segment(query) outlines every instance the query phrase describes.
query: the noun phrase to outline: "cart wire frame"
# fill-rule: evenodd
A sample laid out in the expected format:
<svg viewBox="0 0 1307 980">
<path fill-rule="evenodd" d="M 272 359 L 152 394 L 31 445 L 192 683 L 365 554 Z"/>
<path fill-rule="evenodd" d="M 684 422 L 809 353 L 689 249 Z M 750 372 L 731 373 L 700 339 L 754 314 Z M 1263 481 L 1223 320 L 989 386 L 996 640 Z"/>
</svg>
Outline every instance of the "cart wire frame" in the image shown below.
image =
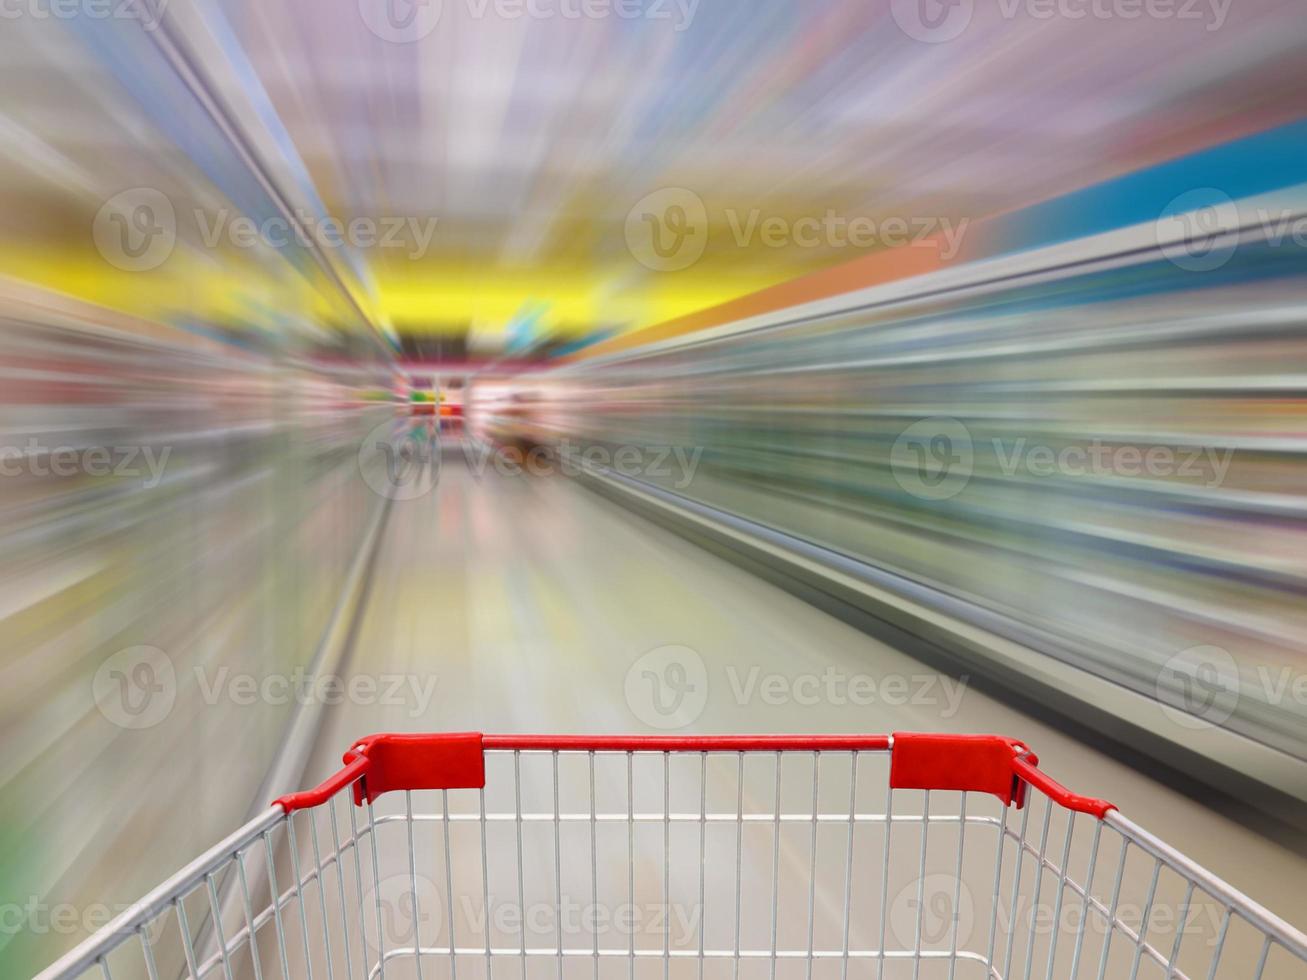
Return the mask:
<svg viewBox="0 0 1307 980">
<path fill-rule="evenodd" d="M 316 976 L 377 978 L 400 960 L 410 959 L 418 977 L 431 957 L 447 963 L 450 980 L 466 960 L 483 960 L 486 980 L 494 980 L 496 958 L 519 958 L 524 980 L 529 958 L 552 957 L 563 980 L 565 959 L 590 958 L 598 980 L 602 959 L 626 958 L 632 980 L 639 960 L 661 960 L 665 980 L 688 959 L 702 980 L 709 961 L 728 961 L 734 980 L 746 961 L 763 961 L 772 980 L 783 962 L 799 960 L 806 980 L 821 961 L 838 960 L 840 980 L 848 980 L 851 964 L 862 963 L 880 980 L 889 968 L 991 978 L 1109 976 L 1117 976 L 1141 976 L 1217 979 L 1232 927 L 1252 928 L 1249 958 L 1234 975 L 1261 980 L 1273 954 L 1306 976 L 1307 936 L 1103 801 L 1074 794 L 1038 768 L 1038 759 L 1023 742 L 1001 737 L 902 733 L 874 736 L 501 736 L 444 732 L 431 735 L 374 735 L 354 743 L 339 771 L 313 790 L 286 796 L 184 867 L 43 972 L 35 980 L 189 978 L 193 980 Z M 601 946 L 597 928 L 587 946 L 565 945 L 561 923 L 556 942 L 529 946 L 524 924 L 515 944 L 493 945 L 489 920 L 474 946 L 456 943 L 451 826 L 479 825 L 483 911 L 491 911 L 489 827 L 501 823 L 516 831 L 518 910 L 524 908 L 523 827 L 537 822 L 553 829 L 554 902 L 563 907 L 562 827 L 589 827 L 589 877 L 596 905 L 599 897 L 599 827 L 627 827 L 629 899 L 635 905 L 637 826 L 662 826 L 662 945 Z M 420 893 L 414 827 L 430 822 L 443 840 L 448 943 L 423 946 L 415 920 L 411 944 L 385 946 L 378 837 L 388 823 L 407 827 L 407 898 L 416 917 Z M 672 827 L 698 826 L 698 908 L 705 908 L 709 826 L 735 827 L 733 945 L 706 946 L 704 921 L 687 943 L 670 936 Z M 771 824 L 771 942 L 741 945 L 745 826 Z M 778 941 L 782 827 L 810 825 L 806 944 Z M 978 943 L 965 945 L 960 926 L 969 828 L 995 828 L 989 910 Z M 846 834 L 842 880 L 829 883 L 833 895 L 843 894 L 838 943 L 817 943 L 818 829 L 824 826 Z M 946 828 L 957 837 L 942 941 L 925 941 L 928 838 Z M 916 851 L 915 901 L 909 892 L 910 943 L 900 927 L 887 931 L 891 861 L 907 849 Z M 795 753 L 812 759 L 811 808 L 787 812 L 782 808 L 782 761 Z M 770 812 L 745 811 L 745 764 L 754 757 L 775 758 L 775 795 Z M 1183 889 L 1179 928 L 1162 943 L 1151 930 L 1163 871 L 1173 874 Z M 1181 970 L 1182 943 L 1196 896 L 1208 900 L 1217 913 L 1204 951 Z M 523 809 L 523 759 L 542 756 L 552 771 L 552 808 Z M 625 756 L 626 808 L 599 809 L 596 760 Z M 859 764 L 870 755 L 889 759 L 883 812 L 859 808 Z M 579 755 L 589 773 L 589 806 L 564 810 L 560 798 L 559 759 Z M 512 810 L 486 811 L 486 756 L 510 760 L 515 784 Z M 737 758 L 735 808 L 709 809 L 709 756 Z M 698 809 L 672 809 L 671 759 L 699 757 Z M 662 756 L 662 809 L 637 809 L 635 760 Z M 823 759 L 847 757 L 848 805 L 833 811 L 819 804 Z M 854 886 L 880 860 L 878 921 L 854 923 Z M 1031 911 L 1050 887 L 1054 927 L 1040 937 L 1032 922 L 1017 942 L 1027 873 Z M 1133 919 L 1123 912 L 1123 880 L 1132 854 L 1143 860 L 1146 897 Z M 479 809 L 450 813 L 450 790 L 478 790 Z M 855 847 L 855 829 L 873 826 L 883 838 L 879 854 Z M 414 813 L 414 792 L 436 790 L 440 813 Z M 403 812 L 377 814 L 375 799 L 402 790 Z M 1071 857 L 1078 826 L 1089 851 L 1082 865 Z M 1069 902 L 1082 910 L 1073 929 L 1058 929 Z M 1001 805 L 997 816 L 968 800 L 977 794 Z M 899 843 L 900 827 L 919 828 L 920 842 Z M 956 808 L 930 808 L 943 790 L 958 802 Z M 1091 921 L 1101 929 L 1095 952 L 1085 943 Z M 296 815 L 307 821 L 309 842 L 297 838 Z M 878 940 L 868 946 L 850 942 L 856 930 Z M 1066 823 L 1064 834 L 1052 831 L 1053 814 Z"/>
</svg>

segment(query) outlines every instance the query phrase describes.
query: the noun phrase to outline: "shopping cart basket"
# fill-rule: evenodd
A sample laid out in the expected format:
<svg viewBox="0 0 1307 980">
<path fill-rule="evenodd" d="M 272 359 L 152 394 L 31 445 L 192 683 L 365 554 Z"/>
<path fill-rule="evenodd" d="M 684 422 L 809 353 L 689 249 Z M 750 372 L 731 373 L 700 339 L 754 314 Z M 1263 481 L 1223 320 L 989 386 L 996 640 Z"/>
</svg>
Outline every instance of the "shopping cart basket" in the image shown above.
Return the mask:
<svg viewBox="0 0 1307 980">
<path fill-rule="evenodd" d="M 159 978 L 472 978 L 490 980 L 848 980 L 852 978 L 1270 978 L 1307 976 L 1307 937 L 1104 802 L 1076 795 L 1045 775 L 1024 743 L 1002 737 L 903 734 L 888 736 L 680 737 L 581 737 L 382 734 L 355 743 L 338 773 L 312 791 L 289 795 L 183 869 L 39 976 L 39 980 Z"/>
</svg>

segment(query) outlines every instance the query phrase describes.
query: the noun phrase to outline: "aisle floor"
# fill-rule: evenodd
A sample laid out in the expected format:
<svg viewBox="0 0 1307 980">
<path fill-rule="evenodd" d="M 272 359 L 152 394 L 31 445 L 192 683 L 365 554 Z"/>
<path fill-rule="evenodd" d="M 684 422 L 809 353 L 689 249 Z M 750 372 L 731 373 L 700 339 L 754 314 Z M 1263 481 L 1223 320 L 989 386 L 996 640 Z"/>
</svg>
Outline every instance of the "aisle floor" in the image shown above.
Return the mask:
<svg viewBox="0 0 1307 980">
<path fill-rule="evenodd" d="M 1301 882 L 1307 879 L 1307 860 L 955 678 L 940 677 L 932 669 L 563 477 L 505 477 L 490 469 L 478 475 L 457 454 L 447 455 L 440 484 L 428 498 L 394 503 L 346 673 L 377 679 L 377 697 L 328 709 L 307 779 L 325 777 L 354 739 L 376 731 L 472 730 L 508 733 L 786 733 L 924 730 L 1003 733 L 1022 738 L 1038 751 L 1044 768 L 1079 792 L 1103 797 L 1291 922 L 1301 916 Z M 701 789 L 710 809 L 735 809 L 734 761 L 719 759 L 702 772 L 698 763 L 670 770 L 674 808 L 698 808 Z M 742 848 L 746 896 L 770 896 L 774 842 L 758 839 Z M 780 849 L 777 887 L 789 895 L 817 862 L 802 835 Z M 814 767 L 810 759 L 786 767 L 785 810 L 810 808 Z M 843 873 L 832 871 L 812 899 L 824 922 L 842 919 Z M 481 895 L 480 855 L 471 847 L 454 855 L 461 887 Z M 491 877 L 499 890 L 511 889 L 512 842 L 491 845 Z M 848 757 L 824 771 L 821 799 L 848 797 Z M 641 838 L 637 860 L 660 886 L 663 838 Z M 556 853 L 539 840 L 524 859 L 540 881 L 550 880 Z M 523 765 L 523 792 L 549 805 L 549 772 Z M 588 896 L 591 852 L 583 846 L 563 872 Z M 799 889 L 799 909 L 782 917 L 782 945 L 805 942 L 783 934 L 808 922 L 806 885 Z M 747 793 L 759 813 L 768 810 L 773 771 L 755 775 Z M 623 836 L 603 873 L 627 876 Z M 512 809 L 512 786 L 490 786 L 486 797 Z M 696 842 L 677 843 L 680 856 L 696 868 Z M 662 807 L 659 784 L 643 808 Z M 584 775 L 564 775 L 564 786 L 584 785 Z M 444 861 L 422 844 L 423 860 Z M 875 779 L 880 770 L 867 769 L 859 779 Z"/>
</svg>

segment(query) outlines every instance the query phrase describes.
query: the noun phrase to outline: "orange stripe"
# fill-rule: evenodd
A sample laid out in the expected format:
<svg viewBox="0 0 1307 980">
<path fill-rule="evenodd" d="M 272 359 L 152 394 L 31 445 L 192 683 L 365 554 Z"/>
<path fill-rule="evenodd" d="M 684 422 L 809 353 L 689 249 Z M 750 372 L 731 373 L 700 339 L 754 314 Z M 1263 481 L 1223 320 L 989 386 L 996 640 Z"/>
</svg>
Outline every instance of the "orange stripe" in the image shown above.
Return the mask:
<svg viewBox="0 0 1307 980">
<path fill-rule="evenodd" d="M 562 359 L 570 361 L 611 354 L 707 329 L 732 322 L 893 281 L 931 272 L 943 266 L 942 254 L 943 242 L 929 238 L 916 245 L 874 253 L 828 269 L 808 274 L 679 318 L 635 330 L 595 345 Z"/>
</svg>

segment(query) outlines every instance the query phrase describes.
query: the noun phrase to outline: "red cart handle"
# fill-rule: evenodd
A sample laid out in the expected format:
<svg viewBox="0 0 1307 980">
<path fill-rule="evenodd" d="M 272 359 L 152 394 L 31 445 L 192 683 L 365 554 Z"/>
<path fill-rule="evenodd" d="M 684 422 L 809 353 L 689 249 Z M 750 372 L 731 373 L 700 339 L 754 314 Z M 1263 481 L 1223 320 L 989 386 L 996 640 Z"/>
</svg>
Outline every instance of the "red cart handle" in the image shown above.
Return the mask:
<svg viewBox="0 0 1307 980">
<path fill-rule="evenodd" d="M 377 734 L 358 741 L 344 756 L 345 767 L 313 790 L 284 796 L 274 802 L 288 813 L 321 804 L 352 783 L 357 806 L 393 790 L 483 788 L 485 784 L 485 750 L 631 752 L 744 752 L 891 751 L 890 787 L 896 789 L 947 790 L 990 793 L 1007 805 L 1024 806 L 1026 785 L 1034 786 L 1062 807 L 1102 818 L 1115 807 L 1106 801 L 1076 795 L 1038 769 L 1038 757 L 1021 741 L 1000 736 L 908 733 L 854 736 L 583 736 L 483 735 L 479 733 L 442 733 L 434 734 Z"/>
</svg>

